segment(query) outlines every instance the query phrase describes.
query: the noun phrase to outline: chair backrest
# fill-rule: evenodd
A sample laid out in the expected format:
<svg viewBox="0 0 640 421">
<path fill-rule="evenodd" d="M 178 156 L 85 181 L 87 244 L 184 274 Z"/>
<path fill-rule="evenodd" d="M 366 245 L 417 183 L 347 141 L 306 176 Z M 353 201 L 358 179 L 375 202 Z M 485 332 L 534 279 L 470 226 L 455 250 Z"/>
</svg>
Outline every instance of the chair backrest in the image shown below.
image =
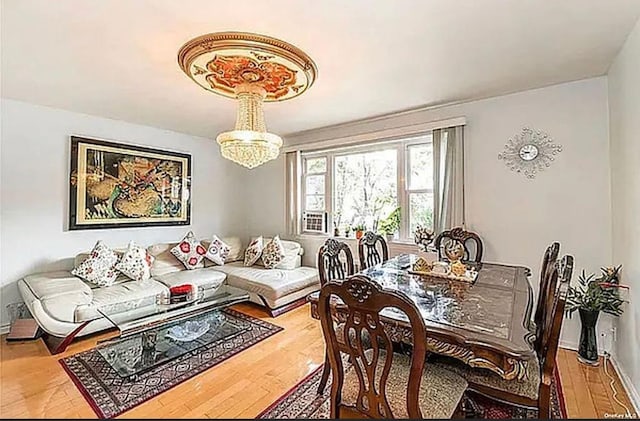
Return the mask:
<svg viewBox="0 0 640 421">
<path fill-rule="evenodd" d="M 555 357 L 557 350 L 561 326 L 564 314 L 564 307 L 566 299 L 566 292 L 570 283 L 573 271 L 574 261 L 573 256 L 569 255 L 565 255 L 558 263 L 551 268 L 550 280 L 553 287 L 550 294 L 545 297 L 545 309 L 541 323 L 539 350 L 537 350 L 540 363 L 546 363 L 547 359 L 555 367 Z M 562 307 L 559 316 L 557 313 L 559 307 Z"/>
<path fill-rule="evenodd" d="M 383 237 L 368 230 L 360 239 L 358 243 L 358 251 L 361 270 L 374 266 L 389 259 L 389 255 L 387 243 Z"/>
<path fill-rule="evenodd" d="M 454 241 L 461 243 L 465 252 L 463 259 L 465 261 L 479 263 L 482 261 L 483 251 L 483 244 L 481 239 L 478 234 L 468 231 L 467 231 L 460 227 L 456 227 L 450 230 L 441 232 L 436 238 L 434 242 L 434 245 L 437 250 L 439 259 L 442 259 L 447 256 L 444 253 L 444 248 L 449 242 Z M 469 246 L 470 242 L 474 245 L 475 249 L 473 252 Z"/>
<path fill-rule="evenodd" d="M 558 269 L 558 257 L 560 249 L 560 244 L 555 242 L 546 249 L 543 259 L 540 276 L 540 281 L 538 298 L 534 320 L 536 331 L 536 338 L 534 344 L 534 348 L 539 354 L 541 350 L 542 335 L 544 327 L 544 320 L 550 310 L 549 306 L 556 292 L 558 272 L 553 276 L 554 269 Z"/>
<path fill-rule="evenodd" d="M 320 283 L 322 285 L 331 280 L 340 280 L 345 279 L 355 273 L 353 257 L 350 249 L 346 243 L 330 238 L 318 249 L 317 266 L 318 266 Z"/>
<path fill-rule="evenodd" d="M 380 322 L 380 311 L 386 308 L 394 308 L 405 313 L 410 324 L 414 340 L 410 371 L 406 387 L 402 388 L 402 396 L 406 397 L 406 407 L 409 418 L 421 418 L 422 414 L 419 407 L 419 392 L 426 355 L 426 327 L 417 307 L 407 296 L 398 291 L 385 290 L 365 276 L 356 275 L 342 282 L 329 282 L 321 287 L 319 299 L 319 313 L 333 377 L 331 392 L 331 418 L 339 418 L 341 409 L 346 407 L 364 416 L 374 418 L 393 418 L 400 417 L 404 414 L 393 414 L 387 395 L 387 383 L 394 356 L 392 340 Z M 342 391 L 345 377 L 343 353 L 357 375 L 359 389 L 354 407 L 342 403 Z M 344 328 L 344 337 L 348 339 L 342 345 L 337 338 L 329 302 L 338 297 L 344 303 L 346 316 Z M 373 346 L 373 350 L 366 350 L 362 340 L 368 336 Z"/>
<path fill-rule="evenodd" d="M 562 325 L 564 316 L 567 292 L 573 270 L 573 257 L 568 255 L 563 257 L 559 265 L 554 265 L 551 276 L 557 278 L 560 282 L 552 297 L 549 307 L 550 310 L 543 321 L 544 325 L 541 351 L 538 356 L 541 367 L 541 380 L 539 388 L 539 399 L 543 399 L 547 402 L 539 402 L 539 407 L 548 411 L 551 392 L 551 380 L 554 376 L 554 372 L 556 365 L 556 359 Z M 548 418 L 549 414 L 540 413 L 539 418 Z"/>
</svg>

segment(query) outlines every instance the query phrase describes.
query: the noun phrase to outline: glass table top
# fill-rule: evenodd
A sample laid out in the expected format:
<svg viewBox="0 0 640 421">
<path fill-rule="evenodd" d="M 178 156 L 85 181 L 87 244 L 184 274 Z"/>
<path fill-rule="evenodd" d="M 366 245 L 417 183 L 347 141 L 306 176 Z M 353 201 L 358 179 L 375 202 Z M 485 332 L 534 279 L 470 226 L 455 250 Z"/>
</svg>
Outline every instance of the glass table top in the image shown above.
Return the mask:
<svg viewBox="0 0 640 421">
<path fill-rule="evenodd" d="M 249 294 L 243 290 L 226 285 L 218 289 L 213 296 L 181 303 L 171 304 L 157 304 L 139 307 L 135 301 L 129 303 L 131 309 L 124 308 L 120 305 L 116 307 L 112 306 L 106 306 L 98 307 L 98 312 L 114 324 L 119 329 L 121 337 L 132 335 L 150 328 L 160 327 L 165 324 L 186 319 L 219 308 L 225 307 L 249 299 Z"/>
<path fill-rule="evenodd" d="M 235 336 L 250 328 L 249 324 L 240 319 L 233 317 L 221 310 L 211 310 L 186 319 L 164 324 L 159 327 L 145 330 L 139 333 L 122 338 L 113 339 L 98 345 L 97 350 L 101 355 L 121 377 L 130 378 L 206 345 Z"/>
</svg>

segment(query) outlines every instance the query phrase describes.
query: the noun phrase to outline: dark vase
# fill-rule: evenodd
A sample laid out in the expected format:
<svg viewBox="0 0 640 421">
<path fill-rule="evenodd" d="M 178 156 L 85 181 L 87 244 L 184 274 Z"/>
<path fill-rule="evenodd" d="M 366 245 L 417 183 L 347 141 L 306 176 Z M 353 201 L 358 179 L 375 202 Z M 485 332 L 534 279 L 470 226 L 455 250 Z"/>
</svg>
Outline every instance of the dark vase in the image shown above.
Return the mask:
<svg viewBox="0 0 640 421">
<path fill-rule="evenodd" d="M 580 361 L 589 364 L 594 365 L 598 364 L 598 355 L 596 329 L 597 322 L 600 311 L 594 311 L 579 309 L 579 312 L 582 326 L 578 353 Z"/>
</svg>

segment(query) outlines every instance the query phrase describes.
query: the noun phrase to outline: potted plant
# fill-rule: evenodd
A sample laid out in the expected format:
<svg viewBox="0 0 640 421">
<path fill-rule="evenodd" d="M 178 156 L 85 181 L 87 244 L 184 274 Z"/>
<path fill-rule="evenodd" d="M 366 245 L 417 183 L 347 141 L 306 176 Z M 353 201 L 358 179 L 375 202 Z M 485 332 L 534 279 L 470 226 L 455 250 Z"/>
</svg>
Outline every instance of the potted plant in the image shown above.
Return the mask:
<svg viewBox="0 0 640 421">
<path fill-rule="evenodd" d="M 350 238 L 351 228 L 348 224 L 345 228 L 345 237 L 349 238 L 349 236 Z"/>
<path fill-rule="evenodd" d="M 578 358 L 581 362 L 593 365 L 598 365 L 598 358 L 596 326 L 600 312 L 604 312 L 617 317 L 623 313 L 622 305 L 625 301 L 620 298 L 619 288 L 628 288 L 620 285 L 618 275 L 622 266 L 601 268 L 602 274 L 597 278 L 594 273 L 587 276 L 584 269 L 578 279 L 578 286 L 568 288 L 566 313 L 570 316 L 577 310 L 579 313 L 582 326 L 579 345 Z"/>
<path fill-rule="evenodd" d="M 334 237 L 339 237 L 340 233 L 339 227 L 337 226 L 335 226 L 334 229 Z"/>
<path fill-rule="evenodd" d="M 395 234 L 398 230 L 400 225 L 401 219 L 401 209 L 402 208 L 398 207 L 388 215 L 386 219 L 380 221 L 379 226 L 379 231 L 385 235 L 388 243 L 393 240 Z"/>
<path fill-rule="evenodd" d="M 356 234 L 356 239 L 360 239 L 364 233 L 364 232 L 366 229 L 365 225 L 361 223 L 357 225 L 356 225 L 354 229 Z"/>
</svg>

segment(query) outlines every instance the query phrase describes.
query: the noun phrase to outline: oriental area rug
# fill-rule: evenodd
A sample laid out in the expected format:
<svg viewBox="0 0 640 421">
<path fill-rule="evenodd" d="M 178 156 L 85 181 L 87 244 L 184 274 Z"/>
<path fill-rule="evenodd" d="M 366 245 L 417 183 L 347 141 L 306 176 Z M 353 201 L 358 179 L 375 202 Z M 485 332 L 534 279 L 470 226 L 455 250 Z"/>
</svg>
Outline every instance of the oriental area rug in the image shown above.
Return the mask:
<svg viewBox="0 0 640 421">
<path fill-rule="evenodd" d="M 230 309 L 224 309 L 223 312 L 226 319 L 234 325 L 234 333 L 191 350 L 183 355 L 132 376 L 123 376 L 117 372 L 98 349 L 106 345 L 101 345 L 90 350 L 59 360 L 62 366 L 99 418 L 113 418 L 193 377 L 284 329 L 275 325 Z M 135 349 L 126 358 L 135 358 Z"/>
<path fill-rule="evenodd" d="M 331 378 L 327 384 L 323 394 L 318 395 L 317 391 L 321 376 L 322 364 L 288 392 L 277 400 L 256 418 L 261 419 L 329 419 L 330 412 L 329 407 Z M 509 405 L 499 403 L 477 395 L 473 395 L 471 405 L 475 414 L 472 418 L 493 419 L 534 419 L 538 418 L 537 410 L 524 409 Z M 551 407 L 552 419 L 566 419 L 566 411 L 559 377 L 556 370 L 552 387 Z"/>
</svg>

